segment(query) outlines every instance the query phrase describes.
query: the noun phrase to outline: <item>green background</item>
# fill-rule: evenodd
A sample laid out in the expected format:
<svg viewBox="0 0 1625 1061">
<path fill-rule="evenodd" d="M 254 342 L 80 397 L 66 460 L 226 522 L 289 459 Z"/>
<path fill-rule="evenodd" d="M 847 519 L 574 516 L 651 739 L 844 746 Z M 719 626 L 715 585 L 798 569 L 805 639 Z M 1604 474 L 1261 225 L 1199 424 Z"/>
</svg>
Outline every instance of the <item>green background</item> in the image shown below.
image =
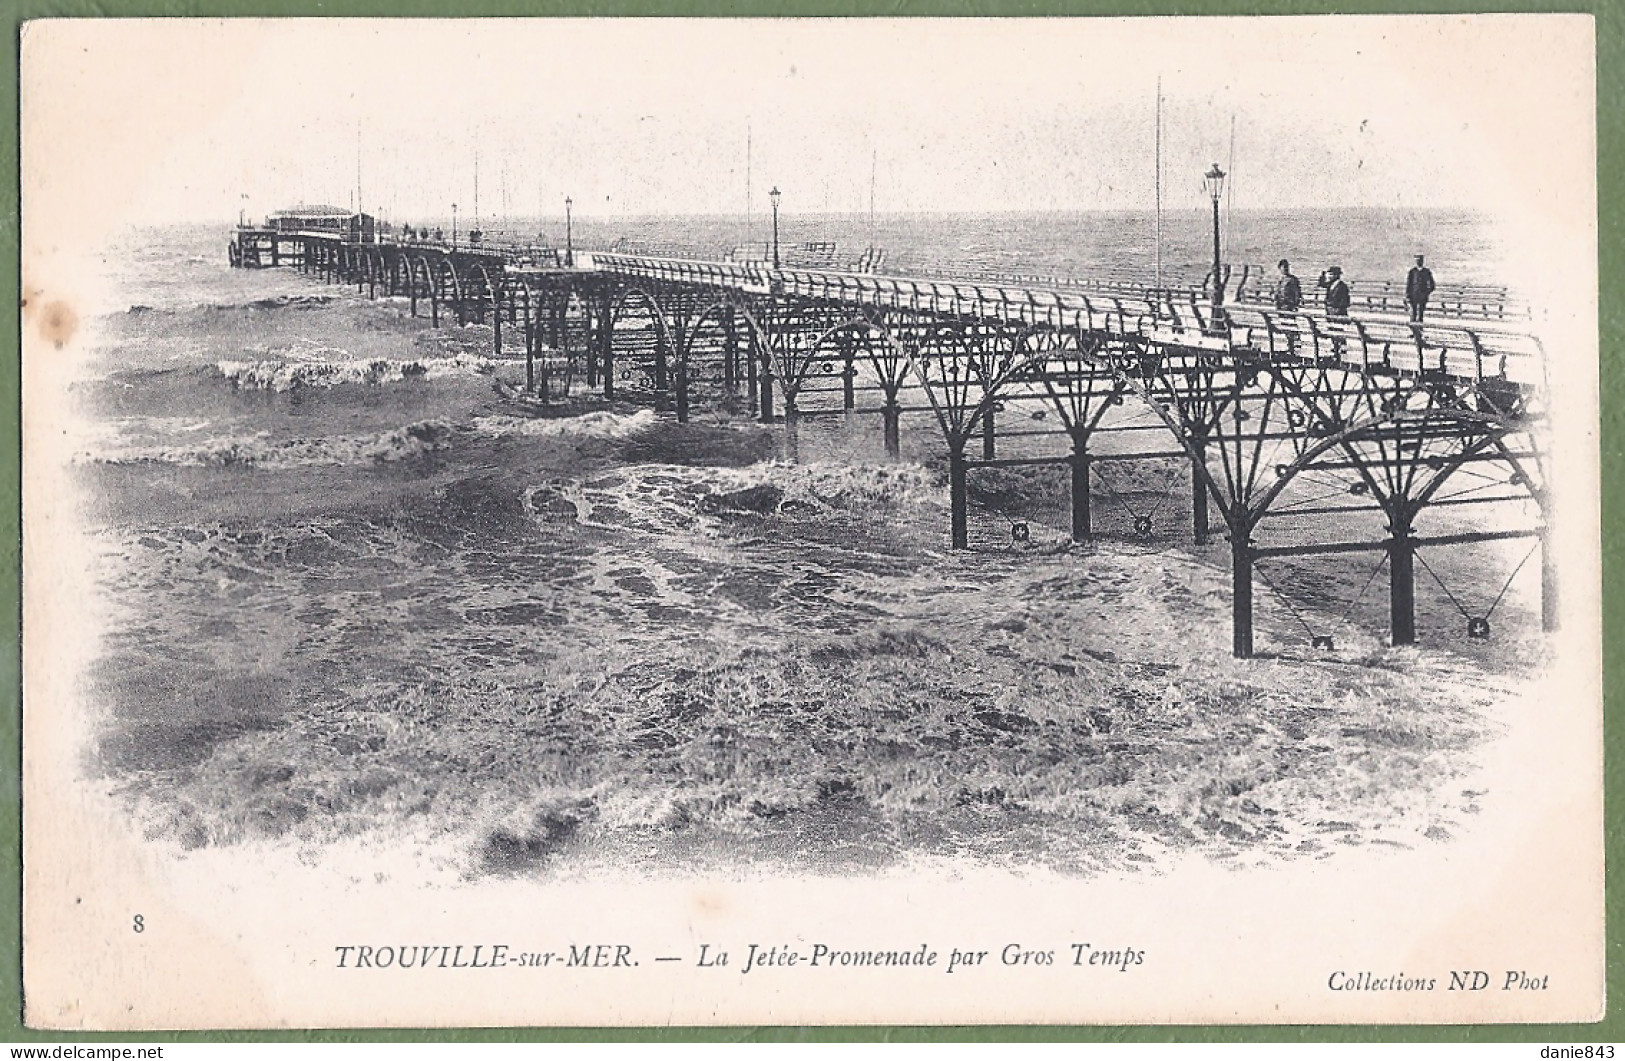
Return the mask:
<svg viewBox="0 0 1625 1061">
<path fill-rule="evenodd" d="M 481 0 L 455 3 L 444 0 L 207 0 L 165 3 L 144 0 L 24 0 L 7 4 L 11 32 L 6 44 L 11 70 L 17 71 L 20 22 L 37 17 L 240 16 L 659 16 L 973 16 L 1151 15 L 1541 12 L 1586 12 L 1596 17 L 1602 425 L 1601 429 L 1605 693 L 1606 713 L 1607 977 L 1610 1012 L 1601 1024 L 1440 1026 L 990 1027 L 392 1030 L 76 1035 L 31 1032 L 21 1026 L 20 701 L 19 307 L 16 297 L 0 300 L 0 408 L 5 442 L 0 445 L 0 494 L 6 529 L 0 536 L 0 599 L 7 612 L 0 624 L 0 742 L 6 756 L 0 775 L 0 878 L 6 886 L 0 904 L 0 1040 L 19 1042 L 445 1041 L 449 1042 L 581 1041 L 1110 1041 L 1625 1042 L 1625 885 L 1625 841 L 1618 809 L 1625 794 L 1625 721 L 1613 706 L 1625 679 L 1612 639 L 1625 617 L 1621 537 L 1611 529 L 1625 513 L 1620 491 L 1625 470 L 1625 384 L 1619 360 L 1625 212 L 1625 2 L 1599 0 L 1589 3 L 1335 3 L 1294 0 L 1263 2 L 1120 0 L 703 0 Z M 7 289 L 20 293 L 17 164 L 17 81 L 14 75 L 3 84 L 7 134 L 0 142 L 9 208 L 0 222 L 0 263 Z"/>
</svg>

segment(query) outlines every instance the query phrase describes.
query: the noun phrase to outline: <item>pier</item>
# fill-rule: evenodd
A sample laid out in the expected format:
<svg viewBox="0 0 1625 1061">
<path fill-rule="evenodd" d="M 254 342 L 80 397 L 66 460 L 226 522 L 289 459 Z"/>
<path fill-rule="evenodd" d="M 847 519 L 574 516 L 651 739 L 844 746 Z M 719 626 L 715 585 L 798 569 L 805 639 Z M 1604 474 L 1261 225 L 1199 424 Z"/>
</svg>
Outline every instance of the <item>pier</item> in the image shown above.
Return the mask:
<svg viewBox="0 0 1625 1061">
<path fill-rule="evenodd" d="M 826 246 L 811 265 L 798 260 L 735 260 L 715 249 L 569 248 L 390 239 L 358 225 L 345 230 L 239 227 L 228 251 L 233 266 L 287 266 L 375 297 L 405 297 L 409 312 L 439 325 L 489 324 L 495 357 L 525 355 L 528 400 L 545 404 L 582 385 L 607 399 L 639 391 L 680 424 L 705 403 L 726 403 L 783 428 L 793 456 L 798 422 L 821 416 L 877 417 L 880 449 L 897 458 L 902 417 L 932 417 L 947 452 L 952 546 L 969 547 L 969 477 L 982 468 L 1053 465 L 1069 485 L 1072 540 L 1092 538 L 1094 484 L 1102 466 L 1121 461 L 1177 460 L 1190 469 L 1189 532 L 1198 547 L 1222 536 L 1230 552 L 1233 653 L 1253 656 L 1255 584 L 1271 560 L 1366 552 L 1387 572 L 1390 643 L 1415 643 L 1417 566 L 1438 581 L 1425 552 L 1521 537 L 1540 555 L 1542 626 L 1557 625 L 1556 563 L 1547 542 L 1551 508 L 1545 454 L 1545 351 L 1528 326 L 1528 312 L 1500 288 L 1441 285 L 1422 324 L 1407 321 L 1402 292 L 1380 284 L 1354 285 L 1350 315 L 1275 311 L 1258 267 L 1228 269 L 1233 290 L 1201 280 L 1160 284 L 1133 270 L 1092 278 L 957 274 L 955 270 L 892 276 L 873 252 L 844 268 Z M 1493 605 L 1474 612 L 1440 580 L 1473 639 L 1490 637 Z M 1350 513 L 1375 513 L 1386 528 L 1381 537 L 1347 538 L 1336 533 Z M 1418 518 L 1446 507 L 1475 523 L 1438 534 L 1419 533 Z M 1537 518 L 1504 527 L 1472 513 L 1533 503 Z M 1314 649 L 1332 649 L 1332 637 L 1302 622 Z M 1154 513 L 1133 515 L 1135 534 L 1152 534 Z M 1009 529 L 1014 543 L 1027 541 L 1028 526 L 1017 520 Z"/>
</svg>

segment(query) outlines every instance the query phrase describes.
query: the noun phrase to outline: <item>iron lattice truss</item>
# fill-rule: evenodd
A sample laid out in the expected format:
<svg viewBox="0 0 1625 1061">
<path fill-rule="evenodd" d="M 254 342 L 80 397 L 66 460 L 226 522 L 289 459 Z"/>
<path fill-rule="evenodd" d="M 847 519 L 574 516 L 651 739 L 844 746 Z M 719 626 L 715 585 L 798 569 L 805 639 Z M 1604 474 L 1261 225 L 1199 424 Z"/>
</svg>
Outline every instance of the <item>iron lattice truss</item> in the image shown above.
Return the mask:
<svg viewBox="0 0 1625 1061">
<path fill-rule="evenodd" d="M 497 358 L 516 329 L 523 344 L 528 392 L 543 403 L 580 381 L 607 397 L 640 392 L 684 423 L 697 403 L 727 403 L 785 427 L 792 447 L 798 422 L 824 414 L 879 414 L 886 453 L 898 456 L 903 415 L 931 413 L 947 448 L 952 545 L 968 547 L 968 473 L 983 466 L 1054 463 L 1070 467 L 1071 537 L 1082 542 L 1092 535 L 1091 484 L 1113 460 L 1177 460 L 1189 467 L 1191 536 L 1204 546 L 1216 524 L 1228 540 L 1232 562 L 1233 646 L 1236 656 L 1253 655 L 1254 576 L 1263 562 L 1318 555 L 1374 553 L 1388 570 L 1391 641 L 1415 641 L 1415 565 L 1424 549 L 1519 537 L 1546 538 L 1550 508 L 1544 457 L 1544 354 L 1530 334 L 1459 320 L 1417 325 L 1383 319 L 1333 320 L 1311 313 L 1275 313 L 1253 305 L 1207 308 L 1188 295 L 1095 285 L 1007 286 L 596 253 L 584 268 L 534 263 L 510 252 L 418 243 L 348 244 L 330 233 L 289 235 L 277 258 L 373 295 L 405 296 L 415 317 L 426 301 L 431 322 L 490 323 Z M 1447 506 L 1520 511 L 1519 526 L 1484 520 L 1446 534 L 1418 534 L 1422 515 Z M 1061 455 L 1000 457 L 1003 444 L 1039 433 L 1065 441 Z M 1542 616 L 1548 629 L 1556 622 L 1555 563 L 1542 546 Z M 1380 520 L 1381 536 L 1339 536 L 1361 513 Z M 1462 610 L 1475 637 L 1488 634 L 1488 617 Z M 1133 531 L 1150 535 L 1152 515 L 1136 513 Z M 1160 451 L 1133 440 L 1161 438 Z"/>
</svg>

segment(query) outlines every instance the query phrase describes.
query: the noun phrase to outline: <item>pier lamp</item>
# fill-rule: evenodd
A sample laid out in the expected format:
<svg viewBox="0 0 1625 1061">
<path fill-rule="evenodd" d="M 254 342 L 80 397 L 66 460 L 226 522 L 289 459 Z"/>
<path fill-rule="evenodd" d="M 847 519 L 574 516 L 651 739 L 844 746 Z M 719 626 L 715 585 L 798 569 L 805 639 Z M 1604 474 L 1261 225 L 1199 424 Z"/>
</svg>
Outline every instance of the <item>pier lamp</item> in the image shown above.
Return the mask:
<svg viewBox="0 0 1625 1061">
<path fill-rule="evenodd" d="M 457 205 L 455 202 L 451 204 L 452 218 L 452 236 L 451 243 L 454 248 L 457 242 Z"/>
<path fill-rule="evenodd" d="M 1212 304 L 1217 318 L 1217 311 L 1223 300 L 1223 282 L 1220 271 L 1221 265 L 1219 206 L 1226 175 L 1215 162 L 1204 176 L 1204 185 L 1212 201 L 1213 215 L 1213 239 Z"/>
<path fill-rule="evenodd" d="M 567 244 L 565 260 L 566 267 L 573 267 L 573 222 L 572 217 L 573 199 L 567 195 L 565 200 L 567 223 Z"/>
<path fill-rule="evenodd" d="M 780 268 L 778 215 L 780 197 L 781 193 L 775 185 L 769 193 L 772 209 L 773 224 L 772 237 L 773 268 L 776 270 Z"/>
</svg>

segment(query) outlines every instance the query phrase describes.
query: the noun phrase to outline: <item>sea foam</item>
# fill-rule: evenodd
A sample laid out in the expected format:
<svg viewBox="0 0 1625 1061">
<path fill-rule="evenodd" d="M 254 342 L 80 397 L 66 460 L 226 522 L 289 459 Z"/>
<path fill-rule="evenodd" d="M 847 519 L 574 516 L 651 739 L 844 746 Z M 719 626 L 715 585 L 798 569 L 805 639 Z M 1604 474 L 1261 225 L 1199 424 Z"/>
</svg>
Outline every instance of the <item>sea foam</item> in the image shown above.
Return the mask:
<svg viewBox="0 0 1625 1061">
<path fill-rule="evenodd" d="M 225 437 L 190 446 L 132 446 L 95 455 L 83 454 L 79 460 L 108 464 L 161 464 L 197 467 L 246 467 L 270 469 L 301 467 L 379 464 L 415 458 L 449 447 L 458 429 L 446 421 L 437 419 L 417 422 L 383 432 L 364 435 L 303 439 L 272 439 L 264 435 Z"/>
<path fill-rule="evenodd" d="M 566 417 L 532 418 L 508 416 L 475 417 L 471 427 L 485 437 L 537 437 L 560 436 L 591 437 L 611 439 L 628 437 L 652 428 L 657 420 L 652 410 L 642 410 L 629 414 L 620 414 L 602 410 Z"/>
<path fill-rule="evenodd" d="M 76 459 L 78 463 L 128 464 L 161 464 L 196 467 L 245 467 L 275 469 L 299 467 L 382 464 L 417 458 L 451 448 L 461 438 L 555 437 L 622 438 L 647 429 L 656 422 L 653 412 L 645 410 L 627 415 L 598 411 L 575 416 L 539 419 L 504 416 L 479 417 L 464 425 L 441 418 L 429 419 L 370 434 L 309 438 L 275 439 L 264 433 L 229 436 L 186 444 L 155 445 L 121 441 L 116 438 L 97 438 Z M 187 432 L 207 428 L 207 420 L 184 424 Z"/>
<path fill-rule="evenodd" d="M 502 363 L 467 353 L 443 358 L 346 360 L 342 358 L 321 357 L 308 360 L 267 359 L 263 360 L 223 360 L 216 363 L 217 372 L 239 389 L 283 392 L 306 387 L 331 387 L 343 385 L 378 385 L 415 380 L 430 380 L 455 376 L 490 375 Z M 343 354 L 342 350 L 325 350 L 321 352 Z"/>
<path fill-rule="evenodd" d="M 863 517 L 918 507 L 940 506 L 944 493 L 935 476 L 925 468 L 904 464 L 856 465 L 825 463 L 795 464 L 772 461 L 736 468 L 647 465 L 628 466 L 587 481 L 556 479 L 531 488 L 525 494 L 525 507 L 541 525 L 565 522 L 661 535 L 696 533 L 707 538 L 722 526 L 743 518 L 812 519 L 834 514 Z"/>
</svg>

